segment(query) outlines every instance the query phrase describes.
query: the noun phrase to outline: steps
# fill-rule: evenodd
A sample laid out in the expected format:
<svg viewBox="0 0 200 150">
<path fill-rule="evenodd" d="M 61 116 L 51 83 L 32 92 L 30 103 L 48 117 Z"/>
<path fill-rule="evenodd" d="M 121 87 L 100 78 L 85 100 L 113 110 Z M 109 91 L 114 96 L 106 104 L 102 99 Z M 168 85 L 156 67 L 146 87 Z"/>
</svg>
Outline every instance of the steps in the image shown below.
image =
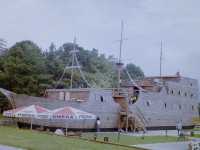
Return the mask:
<svg viewBox="0 0 200 150">
<path fill-rule="evenodd" d="M 128 97 L 129 99 L 128 93 L 126 91 L 119 89 L 121 90 L 114 90 L 113 93 L 113 98 L 121 107 L 121 111 L 119 113 L 118 126 L 120 129 L 122 128 L 126 129 L 127 132 L 129 128 L 132 131 L 137 131 L 135 130 L 142 131 L 146 131 L 146 125 L 148 122 L 142 113 L 140 109 L 136 106 L 135 106 L 133 110 L 131 109 L 130 111 L 129 107 L 129 103 L 128 105 L 129 100 Z"/>
</svg>

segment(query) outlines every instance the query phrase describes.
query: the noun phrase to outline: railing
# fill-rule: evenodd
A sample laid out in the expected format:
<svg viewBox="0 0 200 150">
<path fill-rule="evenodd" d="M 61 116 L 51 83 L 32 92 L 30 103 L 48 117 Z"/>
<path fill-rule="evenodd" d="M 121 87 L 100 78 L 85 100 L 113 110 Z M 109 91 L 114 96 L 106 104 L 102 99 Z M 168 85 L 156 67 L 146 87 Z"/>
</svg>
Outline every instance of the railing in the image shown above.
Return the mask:
<svg viewBox="0 0 200 150">
<path fill-rule="evenodd" d="M 128 92 L 126 91 L 124 90 L 126 89 L 121 88 L 119 89 L 114 89 L 112 90 L 112 94 L 113 96 L 120 95 L 126 97 L 128 96 Z"/>
<path fill-rule="evenodd" d="M 136 110 L 136 112 L 139 118 L 140 118 L 144 125 L 148 124 L 148 120 L 147 120 L 138 106 L 135 106 Z"/>
<path fill-rule="evenodd" d="M 4 118 L 0 120 L 0 126 L 3 125 L 16 125 L 16 121 L 15 121 L 11 118 Z"/>
</svg>

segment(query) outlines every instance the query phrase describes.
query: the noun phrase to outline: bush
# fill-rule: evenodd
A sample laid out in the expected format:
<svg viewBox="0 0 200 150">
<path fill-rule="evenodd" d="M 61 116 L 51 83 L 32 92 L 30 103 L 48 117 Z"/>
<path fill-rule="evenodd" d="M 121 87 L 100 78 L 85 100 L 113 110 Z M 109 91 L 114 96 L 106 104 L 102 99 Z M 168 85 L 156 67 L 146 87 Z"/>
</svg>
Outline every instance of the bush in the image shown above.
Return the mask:
<svg viewBox="0 0 200 150">
<path fill-rule="evenodd" d="M 194 131 L 191 131 L 190 133 L 190 137 L 191 135 L 193 138 L 194 134 Z"/>
</svg>

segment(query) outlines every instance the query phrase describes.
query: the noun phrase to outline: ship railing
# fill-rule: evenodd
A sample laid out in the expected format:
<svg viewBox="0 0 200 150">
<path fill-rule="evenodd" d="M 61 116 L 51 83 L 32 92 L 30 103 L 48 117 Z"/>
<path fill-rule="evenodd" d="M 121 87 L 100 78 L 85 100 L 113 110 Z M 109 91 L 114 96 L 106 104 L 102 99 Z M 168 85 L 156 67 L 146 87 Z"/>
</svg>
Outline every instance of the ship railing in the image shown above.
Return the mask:
<svg viewBox="0 0 200 150">
<path fill-rule="evenodd" d="M 135 106 L 136 110 L 136 112 L 138 116 L 142 121 L 144 125 L 148 124 L 148 120 L 147 120 L 142 112 L 138 106 Z"/>
<path fill-rule="evenodd" d="M 112 90 L 113 96 L 116 95 L 121 95 L 125 97 L 127 97 L 129 93 L 123 88 L 118 89 L 116 88 L 115 88 Z"/>
</svg>

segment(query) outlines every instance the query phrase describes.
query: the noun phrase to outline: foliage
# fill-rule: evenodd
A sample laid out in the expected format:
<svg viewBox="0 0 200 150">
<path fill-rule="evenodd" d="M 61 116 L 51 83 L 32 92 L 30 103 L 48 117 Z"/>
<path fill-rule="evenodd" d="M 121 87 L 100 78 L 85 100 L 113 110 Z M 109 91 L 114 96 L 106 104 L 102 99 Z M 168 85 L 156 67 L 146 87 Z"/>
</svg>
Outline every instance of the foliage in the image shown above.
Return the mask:
<svg viewBox="0 0 200 150">
<path fill-rule="evenodd" d="M 41 95 L 41 91 L 47 88 L 69 88 L 70 84 L 71 70 L 67 69 L 61 81 L 61 76 L 65 67 L 72 65 L 71 52 L 74 47 L 73 43 L 66 43 L 58 48 L 52 43 L 46 51 L 42 51 L 36 44 L 30 41 L 23 41 L 17 43 L 9 49 L 8 49 L 4 55 L 0 56 L 0 87 L 2 87 L 17 93 L 23 93 L 33 95 Z M 98 49 L 87 50 L 75 44 L 75 48 L 78 50 L 77 57 L 84 75 L 87 81 L 94 87 L 116 87 L 117 81 L 117 73 L 114 60 L 114 57 L 110 56 L 108 58 L 103 54 L 99 54 Z M 144 77 L 144 74 L 141 69 L 133 64 L 127 64 L 125 67 L 133 78 L 134 79 Z M 85 81 L 80 74 L 79 70 L 75 69 L 74 71 L 73 84 L 73 88 L 88 87 Z M 123 73 L 121 78 L 126 80 L 128 79 L 127 75 Z"/>
<path fill-rule="evenodd" d="M 122 72 L 126 72 L 127 69 L 128 72 L 133 79 L 139 79 L 144 78 L 144 74 L 140 67 L 139 67 L 134 64 L 130 63 L 131 64 L 127 64 L 125 68 L 126 70 L 125 70 Z M 123 76 L 124 79 L 128 79 L 128 75 L 127 74 Z"/>
<path fill-rule="evenodd" d="M 0 95 L 0 120 L 2 118 L 2 114 L 4 110 L 7 110 L 11 108 L 11 105 L 8 100 L 5 96 L 5 94 L 4 96 L 1 92 Z"/>
<path fill-rule="evenodd" d="M 117 83 L 117 74 L 113 56 L 110 56 L 107 59 L 104 54 L 99 54 L 97 49 L 92 49 L 91 51 L 87 50 L 86 50 L 82 47 L 75 45 L 76 49 L 80 52 L 77 53 L 78 60 L 84 73 L 88 82 L 94 87 L 116 87 Z M 69 66 L 73 63 L 72 62 L 70 51 L 74 49 L 73 43 L 64 43 L 60 48 L 56 49 L 55 45 L 53 44 L 52 43 L 49 49 L 45 54 L 46 58 L 47 69 L 49 74 L 53 75 L 53 82 L 52 87 L 56 87 L 57 82 L 61 76 L 63 72 L 64 66 Z M 133 64 L 127 64 L 126 68 L 134 79 L 144 77 L 144 74 L 141 69 Z M 86 83 L 81 76 L 79 71 L 76 69 L 74 73 L 73 84 L 75 88 L 83 87 L 87 87 Z M 70 80 L 71 70 L 66 70 L 65 74 L 62 81 L 59 84 L 58 88 L 69 88 L 70 84 Z M 127 75 L 123 73 L 123 79 L 128 79 Z M 79 64 L 75 64 L 75 65 L 79 65 Z"/>
<path fill-rule="evenodd" d="M 37 45 L 30 41 L 23 41 L 19 43 L 17 43 L 12 47 L 10 48 L 8 52 L 3 55 L 0 59 L 0 86 L 2 87 L 18 93 L 23 93 L 35 95 L 39 95 L 40 91 L 41 89 L 42 91 L 42 83 L 46 83 L 47 80 L 46 75 L 45 61 L 42 55 L 42 51 L 41 50 Z"/>
<path fill-rule="evenodd" d="M 200 138 L 200 134 L 198 134 L 194 133 L 192 137 L 194 138 L 198 138 L 199 139 Z M 200 130 L 196 130 L 194 131 L 198 131 Z"/>
</svg>

